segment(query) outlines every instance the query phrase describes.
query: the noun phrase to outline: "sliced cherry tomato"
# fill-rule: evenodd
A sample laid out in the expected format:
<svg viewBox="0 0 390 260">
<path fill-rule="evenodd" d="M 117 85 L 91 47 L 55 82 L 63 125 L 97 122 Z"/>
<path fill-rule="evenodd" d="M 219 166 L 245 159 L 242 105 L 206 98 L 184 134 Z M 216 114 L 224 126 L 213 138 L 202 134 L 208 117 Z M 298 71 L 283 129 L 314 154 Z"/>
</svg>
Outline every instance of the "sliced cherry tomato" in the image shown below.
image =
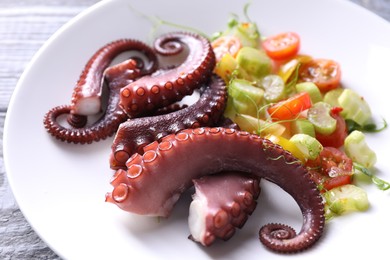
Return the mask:
<svg viewBox="0 0 390 260">
<path fill-rule="evenodd" d="M 309 94 L 306 92 L 301 92 L 287 99 L 270 106 L 267 110 L 269 114 L 274 121 L 293 119 L 299 115 L 303 111 L 311 107 L 311 100 Z"/>
<path fill-rule="evenodd" d="M 351 183 L 353 171 L 352 170 L 352 160 L 343 152 L 333 147 L 324 147 L 320 154 L 318 158 L 314 160 L 308 160 L 306 164 L 313 180 L 317 185 L 321 187 L 321 191 L 325 191 L 339 186 Z"/>
<path fill-rule="evenodd" d="M 340 175 L 342 176 L 338 176 L 331 178 L 327 178 L 323 183 L 323 189 L 326 190 L 330 190 L 336 187 L 342 186 L 343 185 L 350 184 L 352 181 L 352 175 Z"/>
<path fill-rule="evenodd" d="M 271 59 L 279 61 L 282 60 L 287 60 L 292 58 L 298 54 L 300 46 L 300 39 L 299 35 L 293 32 L 287 32 L 279 34 L 267 38 L 263 41 L 262 46 L 266 53 Z"/>
<path fill-rule="evenodd" d="M 305 81 L 314 82 L 322 92 L 326 92 L 332 89 L 336 88 L 340 85 L 341 77 L 341 72 L 340 65 L 336 62 L 332 60 L 326 59 L 314 59 L 304 64 L 303 63 L 299 70 L 299 81 L 307 82 Z"/>
<path fill-rule="evenodd" d="M 352 160 L 342 151 L 336 148 L 332 147 L 324 147 L 319 156 L 321 168 L 322 168 L 322 173 L 328 175 L 329 177 L 333 177 L 348 174 L 346 175 L 352 174 Z"/>
<path fill-rule="evenodd" d="M 222 36 L 218 38 L 211 43 L 212 46 L 216 57 L 217 62 L 220 61 L 225 54 L 228 53 L 234 57 L 235 57 L 240 49 L 241 49 L 242 45 L 238 37 L 229 35 L 225 35 L 227 36 Z"/>
<path fill-rule="evenodd" d="M 333 108 L 330 113 L 331 116 L 335 119 L 336 119 L 336 128 L 334 132 L 328 135 L 320 134 L 321 133 L 316 133 L 316 139 L 324 146 L 339 148 L 340 147 L 344 144 L 344 141 L 348 134 L 348 131 L 345 120 L 340 114 L 341 110 L 338 108 Z"/>
</svg>

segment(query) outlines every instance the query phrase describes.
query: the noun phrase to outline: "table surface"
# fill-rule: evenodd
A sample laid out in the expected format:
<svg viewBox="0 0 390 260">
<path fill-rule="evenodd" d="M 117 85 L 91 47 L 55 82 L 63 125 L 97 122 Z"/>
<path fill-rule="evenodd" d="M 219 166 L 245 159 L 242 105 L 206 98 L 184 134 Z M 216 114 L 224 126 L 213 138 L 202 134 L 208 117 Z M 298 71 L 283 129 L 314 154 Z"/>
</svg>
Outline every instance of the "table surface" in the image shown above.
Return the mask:
<svg viewBox="0 0 390 260">
<path fill-rule="evenodd" d="M 100 0 L 0 0 L 0 259 L 60 259 L 35 233 L 27 222 L 19 209 L 14 199 L 7 180 L 3 160 L 3 128 L 9 100 L 20 76 L 34 54 L 55 31 L 83 10 L 94 4 Z M 350 0 L 368 9 L 389 21 L 390 21 L 390 0 Z"/>
</svg>

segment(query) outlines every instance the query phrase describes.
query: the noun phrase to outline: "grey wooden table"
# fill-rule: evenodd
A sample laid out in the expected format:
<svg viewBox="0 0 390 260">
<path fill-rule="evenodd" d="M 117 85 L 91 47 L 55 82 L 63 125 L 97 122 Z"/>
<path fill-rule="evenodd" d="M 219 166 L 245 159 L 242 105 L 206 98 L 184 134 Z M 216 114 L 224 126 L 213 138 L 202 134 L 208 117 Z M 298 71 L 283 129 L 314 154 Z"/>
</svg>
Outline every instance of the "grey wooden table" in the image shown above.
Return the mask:
<svg viewBox="0 0 390 260">
<path fill-rule="evenodd" d="M 3 162 L 3 125 L 10 97 L 21 74 L 33 55 L 53 33 L 77 14 L 100 0 L 0 0 L 0 132 L 0 250 L 0 259 L 60 259 L 57 255 L 41 240 L 26 221 L 18 207 L 14 199 L 6 178 Z M 372 11 L 390 21 L 390 0 L 350 0 Z"/>
</svg>

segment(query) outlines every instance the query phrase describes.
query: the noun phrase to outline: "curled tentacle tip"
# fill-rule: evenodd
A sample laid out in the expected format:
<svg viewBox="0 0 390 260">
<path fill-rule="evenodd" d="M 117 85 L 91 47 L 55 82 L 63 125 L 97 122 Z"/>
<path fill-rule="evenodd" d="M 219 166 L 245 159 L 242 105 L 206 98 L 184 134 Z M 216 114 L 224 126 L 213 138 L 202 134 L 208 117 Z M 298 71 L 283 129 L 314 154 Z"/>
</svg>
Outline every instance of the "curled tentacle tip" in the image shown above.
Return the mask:
<svg viewBox="0 0 390 260">
<path fill-rule="evenodd" d="M 259 238 L 262 243 L 268 248 L 276 252 L 283 253 L 294 253 L 302 251 L 310 247 L 311 243 L 305 243 L 308 241 L 301 241 L 291 242 L 291 240 L 297 237 L 296 231 L 291 227 L 287 225 L 271 223 L 264 226 L 260 229 L 259 234 Z"/>
</svg>

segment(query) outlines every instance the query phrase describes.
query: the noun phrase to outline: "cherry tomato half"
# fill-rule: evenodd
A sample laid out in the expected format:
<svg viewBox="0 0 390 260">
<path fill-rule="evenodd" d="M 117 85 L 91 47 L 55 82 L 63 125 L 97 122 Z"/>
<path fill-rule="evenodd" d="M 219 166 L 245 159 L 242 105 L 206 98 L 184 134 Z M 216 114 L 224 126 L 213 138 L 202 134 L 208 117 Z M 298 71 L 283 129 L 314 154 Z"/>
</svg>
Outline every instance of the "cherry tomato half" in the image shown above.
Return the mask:
<svg viewBox="0 0 390 260">
<path fill-rule="evenodd" d="M 216 58 L 217 62 L 220 61 L 225 54 L 228 53 L 232 56 L 235 57 L 240 49 L 241 49 L 242 45 L 238 37 L 229 35 L 225 35 L 227 36 L 222 36 L 213 41 L 211 44 L 213 48 Z"/>
<path fill-rule="evenodd" d="M 352 161 L 345 153 L 333 147 L 324 147 L 320 154 L 318 158 L 314 160 L 308 160 L 306 164 L 313 180 L 315 182 L 322 188 L 322 191 L 324 191 L 340 186 L 351 183 L 353 174 L 352 167 L 353 166 Z"/>
<path fill-rule="evenodd" d="M 300 39 L 299 35 L 293 32 L 287 32 L 271 36 L 265 39 L 262 44 L 263 48 L 266 53 L 271 59 L 279 61 L 282 60 L 287 60 L 292 58 L 298 54 L 300 46 Z"/>
<path fill-rule="evenodd" d="M 326 190 L 330 190 L 336 187 L 343 186 L 341 185 L 351 184 L 352 180 L 352 175 L 342 175 L 326 179 L 323 183 L 323 189 Z"/>
<path fill-rule="evenodd" d="M 303 63 L 299 70 L 299 81 L 304 82 L 312 82 L 316 84 L 320 91 L 325 92 L 338 87 L 340 85 L 341 77 L 341 72 L 340 65 L 336 62 L 332 60 L 326 59 L 314 59 L 306 63 Z"/>
<path fill-rule="evenodd" d="M 279 102 L 275 104 L 268 107 L 267 111 L 271 117 L 274 121 L 294 119 L 296 117 L 303 111 L 311 107 L 311 100 L 309 94 L 306 92 L 301 92 L 285 100 Z"/>
<path fill-rule="evenodd" d="M 345 120 L 340 114 L 341 110 L 336 109 L 338 108 L 333 108 L 330 113 L 331 116 L 335 119 L 336 119 L 336 128 L 334 132 L 328 135 L 320 134 L 321 133 L 316 133 L 316 138 L 324 147 L 326 146 L 338 148 L 342 146 L 344 143 L 344 141 L 348 134 L 348 131 Z"/>
</svg>

